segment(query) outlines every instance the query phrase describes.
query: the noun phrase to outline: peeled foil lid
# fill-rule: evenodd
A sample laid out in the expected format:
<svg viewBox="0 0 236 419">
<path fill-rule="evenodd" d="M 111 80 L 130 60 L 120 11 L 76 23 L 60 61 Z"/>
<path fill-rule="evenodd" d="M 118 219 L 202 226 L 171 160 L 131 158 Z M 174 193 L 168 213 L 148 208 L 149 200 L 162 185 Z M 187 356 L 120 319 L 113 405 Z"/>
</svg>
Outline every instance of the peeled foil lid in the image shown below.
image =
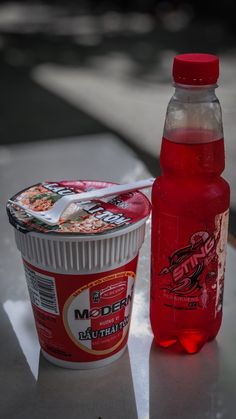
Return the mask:
<svg viewBox="0 0 236 419">
<path fill-rule="evenodd" d="M 24 233 L 32 231 L 43 233 L 76 234 L 86 235 L 105 234 L 118 229 L 123 229 L 149 216 L 151 208 L 150 202 L 144 194 L 138 191 L 135 191 L 98 200 L 96 200 L 83 204 L 71 204 L 63 214 L 60 224 L 53 226 L 44 223 L 29 215 L 23 210 L 18 208 L 13 204 L 7 203 L 7 210 L 10 223 L 17 229 Z M 45 211 L 51 209 L 56 201 L 60 199 L 64 196 L 103 188 L 113 185 L 113 183 L 99 181 L 75 180 L 70 181 L 65 181 L 53 182 L 49 181 L 37 184 L 23 190 L 12 197 L 11 200 L 20 203 L 29 208 L 36 211 Z"/>
</svg>

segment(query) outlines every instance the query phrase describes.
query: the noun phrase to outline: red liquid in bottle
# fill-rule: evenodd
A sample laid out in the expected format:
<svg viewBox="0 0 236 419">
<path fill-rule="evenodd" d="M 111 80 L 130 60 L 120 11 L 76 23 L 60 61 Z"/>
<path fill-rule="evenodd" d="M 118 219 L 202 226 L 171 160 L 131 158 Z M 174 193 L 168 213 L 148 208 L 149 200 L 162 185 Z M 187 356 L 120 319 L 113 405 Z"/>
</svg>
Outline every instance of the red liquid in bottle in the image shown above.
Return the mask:
<svg viewBox="0 0 236 419">
<path fill-rule="evenodd" d="M 151 323 L 156 343 L 163 347 L 171 346 L 176 344 L 189 353 L 198 352 L 203 344 L 217 335 L 222 321 L 222 312 L 225 258 L 229 200 L 229 187 L 227 182 L 220 176 L 224 169 L 224 143 L 223 139 L 212 140 L 212 132 L 205 130 L 176 130 L 174 141 L 163 138 L 161 152 L 161 160 L 162 176 L 155 181 L 152 194 L 153 209 L 152 216 L 152 233 L 151 294 L 150 309 Z"/>
</svg>

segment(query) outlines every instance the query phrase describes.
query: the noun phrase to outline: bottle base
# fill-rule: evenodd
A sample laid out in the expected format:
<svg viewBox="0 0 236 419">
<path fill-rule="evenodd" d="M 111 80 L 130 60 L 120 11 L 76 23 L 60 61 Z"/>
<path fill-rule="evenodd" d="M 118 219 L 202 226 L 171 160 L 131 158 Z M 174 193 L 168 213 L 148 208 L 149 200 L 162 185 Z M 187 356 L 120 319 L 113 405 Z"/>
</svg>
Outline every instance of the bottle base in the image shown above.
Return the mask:
<svg viewBox="0 0 236 419">
<path fill-rule="evenodd" d="M 179 352 L 183 352 L 189 354 L 194 354 L 200 351 L 204 345 L 206 343 L 214 339 L 216 335 L 207 336 L 201 332 L 194 330 L 186 330 L 178 333 L 178 336 L 169 337 L 168 339 L 159 339 L 155 337 L 155 341 L 157 345 L 163 348 L 170 348 L 174 350 L 172 351 Z"/>
</svg>

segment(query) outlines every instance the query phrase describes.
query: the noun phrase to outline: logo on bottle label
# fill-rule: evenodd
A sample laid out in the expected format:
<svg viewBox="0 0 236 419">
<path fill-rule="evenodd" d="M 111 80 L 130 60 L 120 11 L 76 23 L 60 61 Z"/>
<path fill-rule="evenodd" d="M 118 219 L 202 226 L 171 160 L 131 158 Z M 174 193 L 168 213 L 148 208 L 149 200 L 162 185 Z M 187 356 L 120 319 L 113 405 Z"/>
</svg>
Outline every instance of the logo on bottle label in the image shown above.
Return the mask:
<svg viewBox="0 0 236 419">
<path fill-rule="evenodd" d="M 207 231 L 198 231 L 192 235 L 188 243 L 190 244 L 177 250 L 169 257 L 169 266 L 163 268 L 159 274 L 160 275 L 171 274 L 172 279 L 172 283 L 166 286 L 165 289 L 172 293 L 174 293 L 179 296 L 185 296 L 196 295 L 202 288 L 200 281 L 200 276 L 204 270 L 204 269 L 214 257 L 216 252 L 216 241 L 214 237 L 209 235 Z M 211 271 L 210 275 L 215 275 L 215 273 Z"/>
<path fill-rule="evenodd" d="M 222 311 L 225 261 L 227 238 L 228 216 L 228 211 L 217 215 L 213 220 L 205 220 L 206 229 L 197 228 L 193 234 L 189 234 L 189 238 L 184 246 L 182 246 L 167 255 L 168 264 L 161 268 L 160 265 L 157 273 L 160 279 L 158 282 L 158 287 L 164 299 L 164 305 L 178 309 L 186 309 L 190 310 L 200 308 L 205 309 L 211 306 L 212 315 L 216 316 L 217 312 Z M 182 235 L 184 239 L 184 229 L 191 231 L 191 227 L 186 220 L 183 223 Z M 180 226 L 181 220 L 178 220 Z M 197 219 L 195 225 L 197 227 Z"/>
</svg>

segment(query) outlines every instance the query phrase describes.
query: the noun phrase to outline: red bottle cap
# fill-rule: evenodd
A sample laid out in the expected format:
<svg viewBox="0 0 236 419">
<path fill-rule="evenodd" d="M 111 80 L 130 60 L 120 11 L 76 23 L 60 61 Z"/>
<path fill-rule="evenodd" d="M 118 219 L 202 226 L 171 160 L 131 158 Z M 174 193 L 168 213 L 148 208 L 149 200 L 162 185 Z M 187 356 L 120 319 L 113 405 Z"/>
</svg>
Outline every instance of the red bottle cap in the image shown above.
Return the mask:
<svg viewBox="0 0 236 419">
<path fill-rule="evenodd" d="M 219 75 L 219 59 L 217 56 L 209 54 L 192 53 L 190 54 L 184 54 L 178 55 L 174 58 L 173 67 L 173 72 L 172 72 L 174 80 L 177 83 L 187 85 L 207 85 L 214 84 L 217 82 Z"/>
</svg>

